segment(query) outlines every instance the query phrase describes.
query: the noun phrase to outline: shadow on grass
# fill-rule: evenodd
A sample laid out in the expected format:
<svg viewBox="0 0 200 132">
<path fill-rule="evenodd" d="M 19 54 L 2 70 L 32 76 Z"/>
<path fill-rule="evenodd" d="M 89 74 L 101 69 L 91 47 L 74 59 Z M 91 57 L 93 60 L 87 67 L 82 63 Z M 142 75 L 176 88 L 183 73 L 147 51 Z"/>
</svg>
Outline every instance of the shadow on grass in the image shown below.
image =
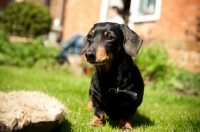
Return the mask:
<svg viewBox="0 0 200 132">
<path fill-rule="evenodd" d="M 139 114 L 141 113 L 136 112 L 134 116 L 132 117 L 131 122 L 133 129 L 134 127 L 145 126 L 150 126 L 154 125 L 154 122 L 149 119 L 149 118 L 144 115 Z M 106 121 L 114 128 L 119 127 L 119 121 L 114 121 L 109 118 L 106 118 Z"/>
<path fill-rule="evenodd" d="M 151 118 L 149 118 L 144 115 L 142 115 L 138 112 L 136 112 L 136 113 L 133 117 L 131 121 L 131 123 L 133 127 L 133 128 L 139 126 L 150 126 L 154 125 L 154 122 L 149 119 Z"/>
<path fill-rule="evenodd" d="M 54 132 L 72 132 L 72 127 L 71 129 L 72 125 L 66 118 L 63 122 Z"/>
</svg>

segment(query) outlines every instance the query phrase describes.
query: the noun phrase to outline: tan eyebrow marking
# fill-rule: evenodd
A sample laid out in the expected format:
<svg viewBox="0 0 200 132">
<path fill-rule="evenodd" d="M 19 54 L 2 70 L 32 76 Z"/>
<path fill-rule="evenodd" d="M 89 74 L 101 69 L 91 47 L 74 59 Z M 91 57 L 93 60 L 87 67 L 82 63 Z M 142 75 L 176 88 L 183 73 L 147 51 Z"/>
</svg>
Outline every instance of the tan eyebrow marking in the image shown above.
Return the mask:
<svg viewBox="0 0 200 132">
<path fill-rule="evenodd" d="M 104 36 L 105 35 L 109 32 L 104 32 Z"/>
<path fill-rule="evenodd" d="M 95 30 L 90 31 L 93 33 L 94 33 Z"/>
</svg>

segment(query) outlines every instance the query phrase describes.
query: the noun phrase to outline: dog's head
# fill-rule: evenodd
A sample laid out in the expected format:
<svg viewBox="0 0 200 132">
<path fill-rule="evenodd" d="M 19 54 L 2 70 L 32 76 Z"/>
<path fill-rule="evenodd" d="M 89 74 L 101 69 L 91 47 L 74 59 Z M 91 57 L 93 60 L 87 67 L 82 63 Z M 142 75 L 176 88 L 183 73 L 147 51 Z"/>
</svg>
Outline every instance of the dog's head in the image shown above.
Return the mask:
<svg viewBox="0 0 200 132">
<path fill-rule="evenodd" d="M 84 45 L 82 49 L 81 50 L 81 54 L 85 53 L 86 60 L 90 63 L 96 65 L 100 65 L 104 64 L 108 61 L 112 60 L 114 56 L 118 53 L 123 50 L 127 54 L 132 57 L 137 55 L 140 48 L 142 44 L 142 39 L 133 31 L 129 29 L 126 25 L 122 24 L 112 23 L 107 22 L 105 23 L 98 23 L 93 26 L 86 37 L 84 39 Z"/>
</svg>

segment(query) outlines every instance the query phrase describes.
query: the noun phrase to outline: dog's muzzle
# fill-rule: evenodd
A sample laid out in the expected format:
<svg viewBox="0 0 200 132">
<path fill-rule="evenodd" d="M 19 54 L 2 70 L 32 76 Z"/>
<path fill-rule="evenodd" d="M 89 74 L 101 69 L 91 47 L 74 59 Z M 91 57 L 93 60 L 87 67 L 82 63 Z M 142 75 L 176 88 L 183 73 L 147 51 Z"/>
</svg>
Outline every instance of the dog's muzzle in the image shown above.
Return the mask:
<svg viewBox="0 0 200 132">
<path fill-rule="evenodd" d="M 95 61 L 96 57 L 96 55 L 94 49 L 88 49 L 85 54 L 86 59 L 89 61 Z"/>
</svg>

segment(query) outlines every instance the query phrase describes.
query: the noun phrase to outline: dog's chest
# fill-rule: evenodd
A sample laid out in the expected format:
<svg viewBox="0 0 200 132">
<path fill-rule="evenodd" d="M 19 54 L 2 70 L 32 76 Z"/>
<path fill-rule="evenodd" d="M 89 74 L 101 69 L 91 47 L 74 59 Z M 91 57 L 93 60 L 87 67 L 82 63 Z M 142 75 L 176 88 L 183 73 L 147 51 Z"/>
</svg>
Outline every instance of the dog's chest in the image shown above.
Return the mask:
<svg viewBox="0 0 200 132">
<path fill-rule="evenodd" d="M 121 63 L 118 64 L 113 66 L 110 72 L 106 74 L 101 73 L 97 74 L 97 79 L 99 82 L 99 91 L 101 96 L 101 100 L 104 106 L 107 107 L 120 107 L 127 106 L 134 102 L 135 102 L 135 98 L 126 93 L 121 93 L 113 92 L 109 89 L 118 90 L 116 89 L 123 90 L 128 90 L 134 92 L 135 88 L 134 83 L 133 74 L 130 70 L 130 63 L 133 64 L 132 59 L 128 64 L 128 60 L 126 59 L 122 59 Z"/>
<path fill-rule="evenodd" d="M 103 93 L 102 96 L 102 102 L 105 107 L 110 107 L 112 108 L 123 107 L 127 106 L 134 101 L 132 100 L 134 99 L 130 98 L 132 97 L 124 93 L 117 93 L 119 94 L 115 93 L 111 93 L 109 92 L 107 93 Z"/>
<path fill-rule="evenodd" d="M 113 107 L 111 108 L 124 107 L 130 105 L 131 102 L 132 104 L 135 100 L 132 96 L 126 93 L 121 92 L 117 92 L 117 90 L 127 90 L 134 91 L 134 87 L 133 80 L 131 78 L 127 78 L 120 80 L 115 79 L 111 78 L 106 80 L 100 85 L 100 91 L 102 103 L 103 103 L 105 107 Z"/>
</svg>

